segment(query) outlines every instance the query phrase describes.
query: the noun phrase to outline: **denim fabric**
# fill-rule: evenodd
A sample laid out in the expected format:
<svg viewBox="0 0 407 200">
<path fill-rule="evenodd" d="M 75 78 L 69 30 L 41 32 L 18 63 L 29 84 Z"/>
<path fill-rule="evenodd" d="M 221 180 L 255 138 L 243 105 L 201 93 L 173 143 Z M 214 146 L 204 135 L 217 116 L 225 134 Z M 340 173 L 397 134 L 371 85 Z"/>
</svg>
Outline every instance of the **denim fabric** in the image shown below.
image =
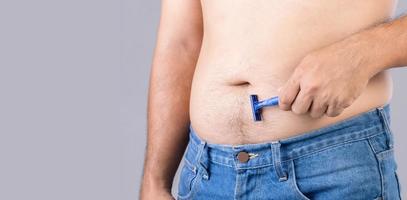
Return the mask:
<svg viewBox="0 0 407 200">
<path fill-rule="evenodd" d="M 262 143 L 238 145 L 226 145 L 209 143 L 199 138 L 190 124 L 189 142 L 183 158 L 184 164 L 181 170 L 177 196 L 179 200 L 191 199 L 198 200 L 227 200 L 231 199 L 242 200 L 298 200 L 306 200 L 310 199 L 323 200 L 395 200 L 400 199 L 400 188 L 397 176 L 397 165 L 394 158 L 393 147 L 393 135 L 389 127 L 390 119 L 390 108 L 388 104 L 334 124 L 290 138 Z M 248 153 L 250 157 L 246 163 L 238 160 L 237 155 L 241 150 Z"/>
</svg>

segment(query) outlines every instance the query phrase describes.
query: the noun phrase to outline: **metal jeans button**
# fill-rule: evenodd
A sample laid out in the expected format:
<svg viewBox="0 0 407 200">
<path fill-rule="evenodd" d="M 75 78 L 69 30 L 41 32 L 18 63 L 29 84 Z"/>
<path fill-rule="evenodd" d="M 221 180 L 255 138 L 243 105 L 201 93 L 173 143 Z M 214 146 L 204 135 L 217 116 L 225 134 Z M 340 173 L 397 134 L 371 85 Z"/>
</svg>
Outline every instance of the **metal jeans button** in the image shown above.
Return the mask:
<svg viewBox="0 0 407 200">
<path fill-rule="evenodd" d="M 247 152 L 243 151 L 242 151 L 238 153 L 237 157 L 240 162 L 247 162 L 249 159 L 249 154 Z"/>
</svg>

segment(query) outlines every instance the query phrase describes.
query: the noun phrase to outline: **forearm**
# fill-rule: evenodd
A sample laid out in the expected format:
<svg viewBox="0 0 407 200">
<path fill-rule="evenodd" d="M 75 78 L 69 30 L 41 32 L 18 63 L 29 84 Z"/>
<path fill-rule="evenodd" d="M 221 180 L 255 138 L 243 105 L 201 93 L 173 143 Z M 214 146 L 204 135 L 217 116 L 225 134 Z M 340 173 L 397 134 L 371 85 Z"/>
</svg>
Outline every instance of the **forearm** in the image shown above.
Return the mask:
<svg viewBox="0 0 407 200">
<path fill-rule="evenodd" d="M 151 72 L 148 105 L 148 127 L 147 148 L 143 178 L 143 188 L 162 188 L 170 191 L 173 178 L 183 154 L 188 141 L 189 103 L 190 89 L 196 61 L 198 54 L 199 46 L 189 47 L 181 44 L 177 45 L 165 44 L 157 47 L 154 58 Z"/>
<path fill-rule="evenodd" d="M 377 25 L 355 34 L 342 41 L 346 43 L 354 43 L 350 46 L 356 47 L 356 50 L 363 54 L 364 62 L 364 66 L 369 70 L 365 70 L 373 75 L 381 71 L 391 68 L 405 66 L 407 65 L 407 15 L 394 20 Z"/>
</svg>

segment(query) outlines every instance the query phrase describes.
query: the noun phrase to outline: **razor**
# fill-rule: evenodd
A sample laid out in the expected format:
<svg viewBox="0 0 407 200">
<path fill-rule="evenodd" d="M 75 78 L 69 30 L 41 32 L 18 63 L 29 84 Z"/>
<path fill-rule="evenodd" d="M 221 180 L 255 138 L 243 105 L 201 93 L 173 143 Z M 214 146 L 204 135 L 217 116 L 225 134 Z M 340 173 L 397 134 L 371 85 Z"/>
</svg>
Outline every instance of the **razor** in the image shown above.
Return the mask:
<svg viewBox="0 0 407 200">
<path fill-rule="evenodd" d="M 261 101 L 258 100 L 258 96 L 254 94 L 252 94 L 251 96 L 250 94 L 250 99 L 251 105 L 254 121 L 262 121 L 262 116 L 261 114 L 263 107 L 270 106 L 275 106 L 279 104 L 279 100 L 278 96 L 268 99 Z"/>
</svg>

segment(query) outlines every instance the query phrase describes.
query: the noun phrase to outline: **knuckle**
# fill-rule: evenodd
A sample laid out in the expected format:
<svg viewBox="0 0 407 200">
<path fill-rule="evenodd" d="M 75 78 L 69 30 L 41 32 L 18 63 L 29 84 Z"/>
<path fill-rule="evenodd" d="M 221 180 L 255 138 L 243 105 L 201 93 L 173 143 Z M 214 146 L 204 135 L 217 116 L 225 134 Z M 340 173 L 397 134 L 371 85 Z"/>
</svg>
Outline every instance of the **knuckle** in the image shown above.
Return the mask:
<svg viewBox="0 0 407 200">
<path fill-rule="evenodd" d="M 312 118 L 320 118 L 323 113 L 322 112 L 320 108 L 315 108 L 311 110 L 310 115 Z"/>
<path fill-rule="evenodd" d="M 334 117 L 333 113 L 331 112 L 327 112 L 326 116 L 327 115 L 329 117 Z"/>
<path fill-rule="evenodd" d="M 329 102 L 329 106 L 332 107 L 332 111 L 330 112 L 333 112 L 336 108 L 337 110 L 340 100 L 339 102 L 338 98 L 332 98 Z"/>
<path fill-rule="evenodd" d="M 346 108 L 350 106 L 351 105 L 350 102 L 342 102 L 340 105 L 341 107 Z"/>
<path fill-rule="evenodd" d="M 311 112 L 310 116 L 313 118 L 320 118 L 322 115 L 322 113 L 318 112 Z"/>
<path fill-rule="evenodd" d="M 327 114 L 327 116 L 331 117 L 335 117 L 339 115 L 340 113 L 337 111 L 328 111 Z"/>
<path fill-rule="evenodd" d="M 301 114 L 299 109 L 295 106 L 292 107 L 292 112 L 296 114 Z"/>
<path fill-rule="evenodd" d="M 320 118 L 324 113 L 323 108 L 320 106 L 313 106 L 312 111 L 311 109 L 310 116 L 313 118 Z"/>
<path fill-rule="evenodd" d="M 325 103 L 329 102 L 330 100 L 330 95 L 328 93 L 325 93 L 321 94 L 320 98 L 321 96 L 321 101 Z"/>
<path fill-rule="evenodd" d="M 344 108 L 346 108 L 350 106 L 350 104 L 351 106 L 354 100 L 351 98 L 348 99 L 344 99 L 346 100 L 341 101 L 340 106 Z"/>
<path fill-rule="evenodd" d="M 305 114 L 304 108 L 303 110 L 301 107 L 295 107 L 297 108 L 292 108 L 294 109 L 293 112 L 300 115 L 301 114 Z"/>
<path fill-rule="evenodd" d="M 334 113 L 334 110 L 332 109 L 328 109 L 326 113 L 327 116 L 329 117 L 333 117 Z"/>
<path fill-rule="evenodd" d="M 303 109 L 299 111 L 299 114 L 305 114 L 307 112 Z"/>
<path fill-rule="evenodd" d="M 280 97 L 279 102 L 281 105 L 286 106 L 290 104 L 290 100 L 288 99 L 287 95 L 282 95 L 282 97 Z"/>
<path fill-rule="evenodd" d="M 297 71 L 294 71 L 293 77 L 287 82 L 291 85 L 294 85 L 300 82 L 299 81 L 299 80 L 302 73 L 299 72 L 299 70 L 295 70 Z"/>
<path fill-rule="evenodd" d="M 319 90 L 320 86 L 321 85 L 317 84 L 313 83 L 315 84 L 309 84 L 305 86 L 305 91 L 308 95 L 312 95 L 314 94 Z"/>
<path fill-rule="evenodd" d="M 286 111 L 290 110 L 290 106 L 285 104 L 279 104 L 279 108 Z"/>
<path fill-rule="evenodd" d="M 298 114 L 297 111 L 298 110 L 294 107 L 292 107 L 291 110 L 293 113 Z"/>
</svg>

